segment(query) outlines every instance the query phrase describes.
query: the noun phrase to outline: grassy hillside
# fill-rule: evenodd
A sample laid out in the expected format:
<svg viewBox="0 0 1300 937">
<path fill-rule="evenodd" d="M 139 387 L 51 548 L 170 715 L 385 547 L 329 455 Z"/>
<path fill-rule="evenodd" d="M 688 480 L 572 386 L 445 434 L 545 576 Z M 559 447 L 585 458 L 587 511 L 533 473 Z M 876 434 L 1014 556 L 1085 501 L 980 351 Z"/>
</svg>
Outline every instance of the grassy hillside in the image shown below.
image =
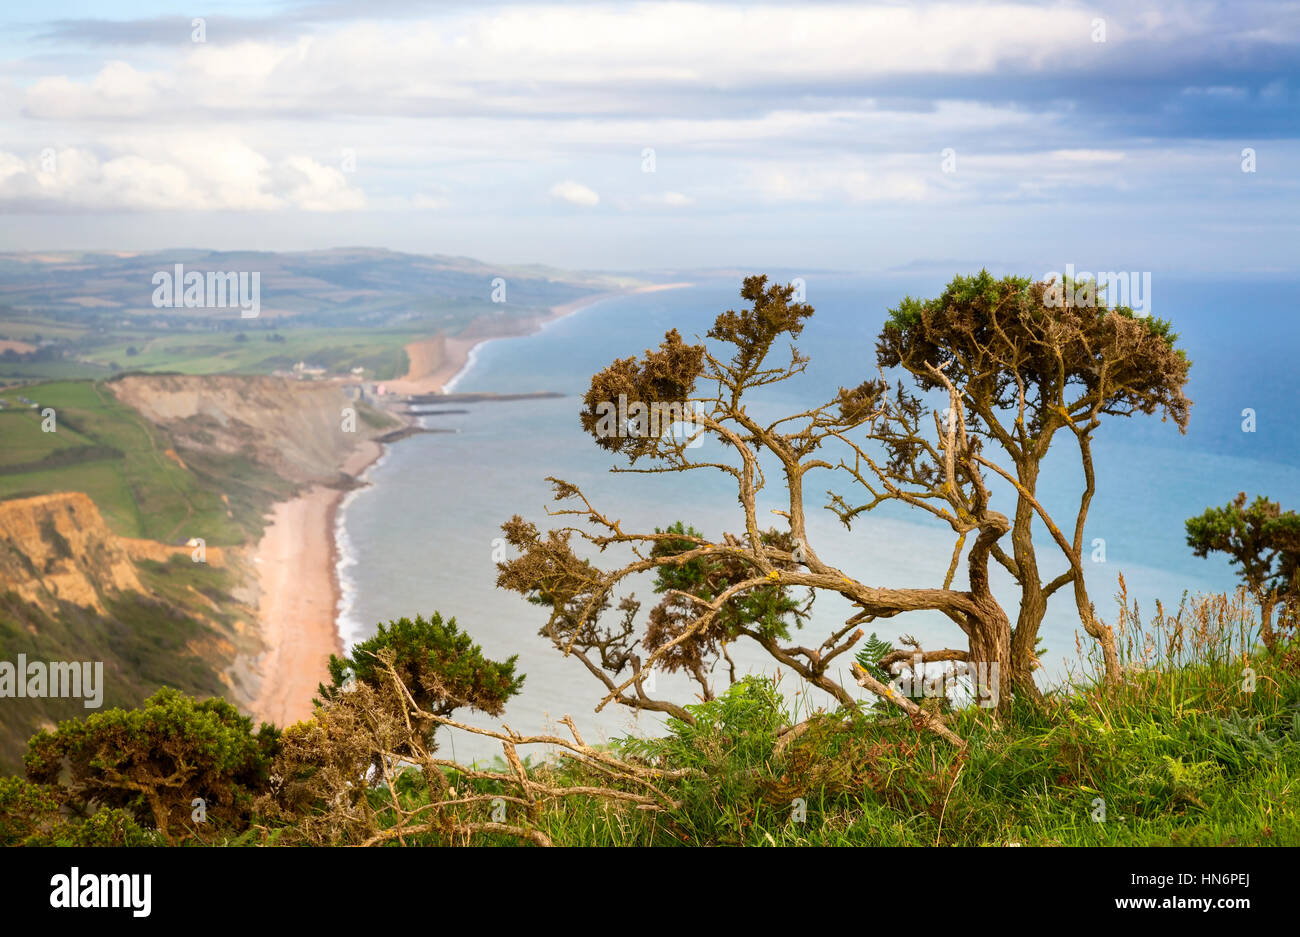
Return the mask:
<svg viewBox="0 0 1300 937">
<path fill-rule="evenodd" d="M 154 327 L 122 325 L 66 339 L 34 356 L 0 353 L 0 386 L 44 380 L 106 378 L 120 371 L 261 374 L 290 370 L 298 361 L 322 367 L 332 374 L 345 374 L 355 367 L 364 367 L 367 380 L 388 380 L 405 374 L 409 363 L 403 346 L 428 337 L 440 327 L 428 322 L 418 325 L 371 328 L 323 327 L 284 323 L 216 331 L 206 328 L 178 328 L 170 332 Z M 450 330 L 462 327 L 469 319 L 449 316 L 445 321 Z M 0 334 L 4 334 L 13 323 L 0 319 Z"/>
<path fill-rule="evenodd" d="M 690 707 L 698 726 L 676 723 L 665 740 L 628 739 L 617 746 L 623 757 L 647 758 L 665 767 L 692 767 L 699 776 L 663 786 L 682 805 L 678 810 L 652 814 L 593 798 L 566 798 L 542 811 L 537 824 L 554 842 L 569 845 L 995 845 L 1300 845 L 1300 679 L 1294 669 L 1267 668 L 1269 690 L 1248 697 L 1240 693 L 1240 667 L 1192 666 L 1143 675 L 1117 693 L 1095 686 L 1038 703 L 1021 699 L 1000 729 L 979 709 L 956 714 L 951 727 L 971 743 L 966 752 L 893 720 L 819 718 L 792 746 L 780 747 L 777 731 L 791 722 L 779 695 L 764 680 L 746 681 L 713 703 Z M 597 774 L 571 768 L 538 768 L 538 778 L 555 786 L 599 783 Z M 795 820 L 798 798 L 807 813 Z"/>
<path fill-rule="evenodd" d="M 98 379 L 111 375 L 111 369 L 103 366 L 87 364 L 73 360 L 13 360 L 0 356 L 0 388 L 17 385 L 46 381 Z"/>
<path fill-rule="evenodd" d="M 694 724 L 674 719 L 662 738 L 628 737 L 568 759 L 549 758 L 517 736 L 506 758 L 464 769 L 448 763 L 417 768 L 392 752 L 412 742 L 407 698 L 366 691 L 327 701 L 312 720 L 281 735 L 273 772 L 296 783 L 254 789 L 262 815 L 224 828 L 185 831 L 215 844 L 517 845 L 530 842 L 607 846 L 735 845 L 934 846 L 1295 845 L 1300 843 L 1300 650 L 1291 642 L 1274 653 L 1219 653 L 1203 644 L 1191 655 L 1175 653 L 1154 667 L 1129 667 L 1121 687 L 1084 677 L 1040 700 L 1021 695 L 1002 717 L 974 707 L 948 713 L 948 726 L 967 743 L 958 747 L 878 707 L 795 714 L 770 677 L 745 677 L 716 700 L 687 706 Z M 0 790 L 0 829 L 19 830 L 12 841 L 47 842 L 49 821 L 30 822 L 22 797 L 42 791 L 13 784 Z M 143 843 L 164 844 L 139 805 L 130 831 Z M 366 780 L 371 752 L 389 761 L 393 781 Z M 164 791 L 182 817 L 191 793 Z M 319 765 L 353 765 L 325 783 Z M 1242 683 L 1246 659 L 1258 682 Z M 66 827 L 53 835 L 56 842 L 77 833 Z M 350 797 L 332 797 L 333 783 Z"/>
<path fill-rule="evenodd" d="M 240 618 L 252 614 L 229 594 L 238 586 L 235 572 L 193 562 L 185 555 L 166 563 L 144 561 L 139 564 L 140 577 L 149 594 L 126 592 L 108 599 L 105 616 L 65 602 L 50 614 L 11 593 L 0 593 L 0 660 L 15 661 L 21 652 L 30 660 L 100 661 L 104 663 L 103 707 L 132 706 L 165 684 L 199 696 L 222 695 L 228 690 L 218 677 L 249 639 Z M 3 729 L 0 733 L 0 772 L 19 772 L 27 738 L 42 726 L 90 714 L 80 699 L 5 699 Z"/>
<path fill-rule="evenodd" d="M 172 542 L 197 535 L 214 544 L 241 543 L 245 533 L 231 515 L 219 492 L 167 454 L 170 445 L 160 432 L 132 409 L 118 402 L 102 384 L 86 381 L 39 384 L 0 393 L 6 405 L 0 412 L 0 436 L 6 443 L 0 451 L 0 499 L 66 491 L 83 491 L 91 496 L 115 534 Z M 54 408 L 56 432 L 42 432 L 42 410 Z M 20 395 L 38 404 L 35 409 L 19 401 Z"/>
</svg>

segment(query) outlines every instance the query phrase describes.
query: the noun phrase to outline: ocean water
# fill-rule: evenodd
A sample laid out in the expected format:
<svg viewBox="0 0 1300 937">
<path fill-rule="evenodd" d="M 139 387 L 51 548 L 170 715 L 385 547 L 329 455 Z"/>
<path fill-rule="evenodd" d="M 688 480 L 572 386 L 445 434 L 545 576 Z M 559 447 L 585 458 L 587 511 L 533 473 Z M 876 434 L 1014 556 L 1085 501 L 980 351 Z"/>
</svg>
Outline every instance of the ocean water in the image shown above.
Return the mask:
<svg viewBox="0 0 1300 937">
<path fill-rule="evenodd" d="M 615 359 L 656 347 L 669 328 L 702 338 L 718 312 L 740 306 L 739 281 L 717 280 L 683 289 L 604 300 L 529 336 L 481 344 L 454 386 L 457 391 L 559 391 L 563 398 L 468 405 L 469 413 L 426 418 L 424 424 L 455 431 L 415 436 L 394 445 L 365 475 L 369 485 L 350 494 L 339 517 L 343 595 L 339 625 L 346 645 L 373 634 L 378 622 L 437 611 L 454 618 L 495 658 L 518 654 L 525 690 L 509 703 L 503 721 L 521 733 L 555 732 L 557 720 L 570 713 L 588 741 L 658 730 L 663 718 L 614 706 L 593 713 L 604 689 L 577 660 L 565 658 L 537 633 L 545 614 L 515 594 L 496 589 L 493 550 L 501 523 L 518 513 L 544 529 L 564 523 L 545 514 L 555 507 L 546 475 L 580 484 L 596 506 L 635 531 L 683 520 L 712 536 L 743 530 L 743 516 L 728 477 L 716 472 L 648 475 L 610 473 L 620 459 L 598 449 L 580 429 L 577 412 L 591 375 Z M 1156 417 L 1111 420 L 1099 430 L 1095 445 L 1098 487 L 1084 541 L 1105 540 L 1105 562 L 1089 566 L 1089 590 L 1101 616 L 1112 621 L 1118 573 L 1146 613 L 1157 598 L 1175 606 L 1183 592 L 1231 590 L 1236 581 L 1226 560 L 1195 558 L 1185 544 L 1183 520 L 1244 490 L 1294 505 L 1300 498 L 1300 430 L 1293 415 L 1300 383 L 1294 363 L 1300 332 L 1293 305 L 1296 283 L 1164 281 L 1157 275 L 1153 314 L 1172 320 L 1193 363 L 1188 393 L 1195 403 L 1187 435 Z M 797 344 L 812 360 L 805 374 L 754 399 L 759 417 L 801 411 L 874 374 L 874 341 L 888 308 L 905 295 L 936 295 L 942 280 L 873 280 L 807 276 L 807 300 L 817 309 Z M 823 505 L 827 488 L 851 494 L 847 478 L 817 471 L 806 482 L 811 537 L 820 555 L 869 583 L 896 586 L 939 585 L 952 552 L 951 532 L 920 512 L 888 504 L 846 530 Z M 1067 589 L 1052 599 L 1042 632 L 1049 680 L 1078 664 L 1074 645 L 1079 622 Z M 1039 491 L 1050 512 L 1071 526 L 1083 475 L 1068 444 L 1046 460 Z M 962 634 L 940 614 L 916 613 L 868 625 L 890 640 L 912 633 L 928 647 L 964 646 Z M 843 599 L 821 596 L 801 643 L 817 643 L 851 611 Z M 443 740 L 444 751 L 463 759 L 499 755 L 497 742 L 457 732 Z M 774 673 L 777 667 L 760 649 L 735 647 L 732 654 L 742 670 Z M 781 686 L 802 709 L 829 701 L 787 673 Z M 661 673 L 658 694 L 681 702 L 692 699 L 693 683 Z M 1017 592 L 1004 575 L 997 592 L 1014 620 Z M 761 509 L 779 507 L 779 476 L 771 472 Z M 995 490 L 995 507 L 1012 512 L 1009 490 Z M 647 608 L 655 602 L 647 579 L 635 588 Z M 461 712 L 466 722 L 491 727 L 497 719 Z M 1045 575 L 1065 569 L 1043 548 Z M 1256 431 L 1243 432 L 1243 409 L 1255 411 Z M 719 670 L 715 690 L 726 686 Z"/>
</svg>

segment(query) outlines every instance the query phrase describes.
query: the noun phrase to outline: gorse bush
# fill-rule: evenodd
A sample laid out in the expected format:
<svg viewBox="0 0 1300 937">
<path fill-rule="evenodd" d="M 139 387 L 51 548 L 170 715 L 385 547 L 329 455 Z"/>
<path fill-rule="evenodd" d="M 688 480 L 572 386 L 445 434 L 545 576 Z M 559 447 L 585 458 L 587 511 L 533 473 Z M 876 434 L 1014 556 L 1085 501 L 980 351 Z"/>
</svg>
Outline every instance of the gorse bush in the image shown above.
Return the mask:
<svg viewBox="0 0 1300 937">
<path fill-rule="evenodd" d="M 352 679 L 374 687 L 384 682 L 384 668 L 381 653 L 386 651 L 392 654 L 391 664 L 419 707 L 439 715 L 446 715 L 458 708 L 469 707 L 494 715 L 500 714 L 507 700 L 521 689 L 524 677 L 515 675 L 516 655 L 503 662 L 489 661 L 469 636 L 458 629 L 453 618 L 446 622 L 436 612 L 429 621 L 419 616 L 413 621 L 405 618 L 379 625 L 377 635 L 355 645 L 351 654 L 343 658 L 331 655 L 329 666 L 332 683 L 319 689 L 323 699 L 335 700 Z"/>
<path fill-rule="evenodd" d="M 28 780 L 50 787 L 60 805 L 84 815 L 101 806 L 124 809 L 139 822 L 149 823 L 170 841 L 220 830 L 240 830 L 247 825 L 254 796 L 266 785 L 272 756 L 278 744 L 278 731 L 266 724 L 255 734 L 251 721 L 223 698 L 198 701 L 171 688 L 162 688 L 136 710 L 113 709 L 61 723 L 54 732 L 41 732 L 31 739 L 25 761 Z M 193 821 L 196 800 L 202 803 L 201 822 Z"/>
<path fill-rule="evenodd" d="M 141 827 L 130 812 L 119 808 L 101 808 L 82 819 L 61 807 L 56 789 L 17 778 L 0 778 L 0 846 L 135 846 L 156 845 L 163 841 L 157 833 Z"/>
</svg>

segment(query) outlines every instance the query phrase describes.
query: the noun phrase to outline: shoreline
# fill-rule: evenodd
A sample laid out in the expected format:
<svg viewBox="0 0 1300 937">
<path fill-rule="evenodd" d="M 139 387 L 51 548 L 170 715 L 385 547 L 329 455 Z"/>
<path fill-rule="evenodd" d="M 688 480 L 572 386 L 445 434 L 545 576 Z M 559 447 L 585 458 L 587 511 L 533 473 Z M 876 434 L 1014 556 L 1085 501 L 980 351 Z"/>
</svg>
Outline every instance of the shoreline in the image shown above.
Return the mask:
<svg viewBox="0 0 1300 937">
<path fill-rule="evenodd" d="M 327 682 L 329 655 L 345 653 L 337 622 L 341 585 L 338 577 L 339 549 L 335 532 L 339 509 L 349 489 L 315 484 L 295 498 L 272 505 L 271 520 L 253 551 L 253 561 L 259 587 L 258 620 L 265 649 L 255 665 L 260 677 L 258 692 L 248 706 L 253 718 L 283 727 L 310 718 L 319 683 Z M 383 444 L 367 438 L 346 457 L 340 471 L 354 479 L 383 455 Z"/>
<path fill-rule="evenodd" d="M 372 484 L 363 477 L 384 459 L 391 445 L 406 437 L 402 436 L 391 441 L 370 440 L 377 448 L 377 454 L 352 474 L 355 484 L 341 494 L 334 506 L 329 519 L 329 529 L 331 540 L 331 559 L 330 574 L 333 602 L 333 615 L 332 626 L 340 656 L 348 651 L 348 641 L 344 636 L 345 613 L 351 610 L 344 607 L 345 600 L 349 597 L 349 590 L 345 589 L 344 574 L 344 559 L 352 559 L 351 565 L 355 565 L 356 559 L 355 554 L 343 552 L 343 540 L 346 536 L 345 513 L 354 494 Z M 416 419 L 411 417 L 408 428 L 416 424 Z"/>
<path fill-rule="evenodd" d="M 476 350 L 482 345 L 494 340 L 524 337 L 535 334 L 554 323 L 600 302 L 613 298 L 690 287 L 690 281 L 663 284 L 654 284 L 594 294 L 551 307 L 545 315 L 520 319 L 516 323 L 518 327 L 506 334 L 474 337 L 445 336 L 441 335 L 405 345 L 411 363 L 407 373 L 401 378 L 384 383 L 386 393 L 407 395 L 445 393 L 461 379 L 477 359 Z M 436 364 L 429 362 L 436 356 Z"/>
<path fill-rule="evenodd" d="M 257 617 L 265 650 L 254 665 L 261 681 L 248 709 L 253 718 L 283 727 L 310 718 L 318 684 L 328 681 L 328 657 L 345 653 L 341 535 L 346 495 L 365 484 L 360 477 L 383 456 L 390 444 L 367 438 L 349 453 L 339 470 L 354 482 L 350 487 L 311 486 L 295 498 L 272 505 L 270 522 L 251 553 L 260 592 Z M 411 363 L 407 376 L 384 384 L 387 394 L 444 394 L 476 361 L 475 349 L 488 341 L 533 335 L 553 323 L 610 298 L 691 286 L 688 282 L 650 285 L 596 294 L 551 307 L 545 315 L 522 319 L 510 334 L 463 338 L 440 335 L 406 346 Z M 417 424 L 418 419 L 402 417 L 408 428 Z"/>
</svg>

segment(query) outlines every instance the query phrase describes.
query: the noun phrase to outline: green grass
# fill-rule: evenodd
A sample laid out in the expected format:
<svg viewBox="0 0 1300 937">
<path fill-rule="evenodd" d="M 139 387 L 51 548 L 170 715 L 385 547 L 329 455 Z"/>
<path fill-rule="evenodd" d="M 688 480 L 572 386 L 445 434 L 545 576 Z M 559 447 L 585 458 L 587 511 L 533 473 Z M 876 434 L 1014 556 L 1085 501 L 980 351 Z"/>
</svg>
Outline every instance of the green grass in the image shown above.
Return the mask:
<svg viewBox="0 0 1300 937">
<path fill-rule="evenodd" d="M 338 374 L 357 366 L 365 367 L 367 378 L 385 380 L 400 376 L 407 368 L 403 345 L 429 337 L 430 328 L 286 328 L 276 333 L 283 336 L 284 342 L 267 341 L 268 331 L 254 330 L 234 333 L 190 332 L 159 336 L 156 332 L 118 335 L 83 356 L 104 368 L 115 362 L 122 369 L 153 371 L 164 370 L 192 374 L 235 373 L 268 374 L 276 370 L 288 370 L 300 360 Z M 137 349 L 136 355 L 127 356 L 129 346 Z M 246 341 L 238 341 L 236 335 L 245 335 Z"/>
<path fill-rule="evenodd" d="M 646 810 L 591 789 L 646 794 L 645 786 L 580 763 L 520 749 L 538 799 L 532 809 L 517 800 L 520 788 L 503 758 L 465 770 L 444 765 L 433 801 L 425 776 L 413 767 L 365 792 L 381 830 L 394 828 L 393 799 L 427 829 L 403 832 L 406 845 L 447 845 L 465 841 L 456 824 L 502 822 L 538 832 L 560 845 L 1099 846 L 1300 845 L 1300 643 L 1293 634 L 1272 654 L 1252 644 L 1232 652 L 1239 606 L 1201 602 L 1188 615 L 1159 612 L 1152 623 L 1163 630 L 1164 651 L 1158 663 L 1142 663 L 1129 651 L 1128 636 L 1144 647 L 1141 623 L 1123 618 L 1118 629 L 1126 672 L 1117 686 L 1082 677 L 1037 699 L 1021 694 L 1000 714 L 973 707 L 947 713 L 948 726 L 968 744 L 960 748 L 883 710 L 859 708 L 812 714 L 801 720 L 769 677 L 745 677 L 717 699 L 688 706 L 695 722 L 670 720 L 666 736 L 616 739 L 606 750 L 650 772 L 651 783 L 667 798 L 661 810 Z M 225 840 L 240 845 L 317 841 L 360 842 L 355 816 L 325 813 L 326 805 L 301 802 L 301 814 L 279 814 Z M 148 566 L 151 587 L 168 599 L 194 588 L 219 600 L 225 587 L 213 572 L 175 561 Z M 160 635 L 145 615 L 132 672 L 151 673 L 184 636 Z M 472 841 L 488 845 L 518 845 L 514 835 L 479 829 Z M 348 747 L 349 758 L 363 758 L 363 749 Z M 346 720 L 333 728 L 349 733 Z"/>
<path fill-rule="evenodd" d="M 237 373 L 262 374 L 289 369 L 300 360 L 340 374 L 360 365 L 369 379 L 387 380 L 402 376 L 408 368 L 403 346 L 439 333 L 455 334 L 477 316 L 504 314 L 501 307 L 480 299 L 434 297 L 413 304 L 408 296 L 379 296 L 365 303 L 350 303 L 345 310 L 309 303 L 292 315 L 273 315 L 251 320 L 222 320 L 222 330 L 213 330 L 211 321 L 196 315 L 140 315 L 126 311 L 86 310 L 81 323 L 0 309 L 0 335 L 23 341 L 54 339 L 58 344 L 42 353 L 59 356 L 53 360 L 0 360 L 0 386 L 25 382 L 108 377 L 117 370 L 171 371 L 189 374 Z M 526 315 L 537 310 L 526 307 L 511 307 L 504 315 Z"/>
<path fill-rule="evenodd" d="M 971 743 L 965 752 L 905 725 L 883 724 L 870 715 L 820 716 L 794 744 L 778 752 L 776 730 L 791 721 L 779 696 L 764 679 L 747 680 L 715 702 L 691 707 L 697 726 L 673 722 L 667 739 L 625 739 L 617 745 L 620 754 L 667 767 L 693 767 L 697 778 L 660 785 L 681 807 L 652 814 L 592 797 L 570 797 L 548 806 L 533 822 L 555 842 L 573 845 L 893 845 L 897 846 L 1300 845 L 1300 683 L 1295 674 L 1257 664 L 1268 677 L 1253 694 L 1234 693 L 1241 668 L 1185 667 L 1176 672 L 1182 687 L 1201 690 L 1197 706 L 1168 693 L 1169 674 L 1147 674 L 1119 691 L 1093 687 L 1040 702 L 1019 699 L 999 729 L 987 713 L 970 709 L 953 715 L 952 728 Z M 538 775 L 561 785 L 602 783 L 597 775 L 571 765 L 538 769 Z M 797 799 L 803 799 L 806 816 L 796 821 Z M 1103 822 L 1097 798 L 1106 802 Z"/>
<path fill-rule="evenodd" d="M 83 364 L 75 361 L 63 360 L 40 362 L 17 362 L 0 359 L 0 386 L 14 385 L 45 381 L 96 379 L 111 375 L 111 370 L 104 366 Z"/>
<path fill-rule="evenodd" d="M 1240 597 L 1235 601 L 1211 597 L 1169 614 L 1162 607 L 1145 627 L 1133 608 L 1122 611 L 1117 629 L 1126 676 L 1119 687 L 1082 677 L 1038 699 L 1020 695 L 1000 718 L 984 709 L 968 708 L 947 714 L 948 725 L 969 744 L 963 750 L 882 711 L 815 713 L 792 743 L 778 744 L 783 728 L 800 722 L 769 678 L 747 677 L 715 701 L 689 706 L 694 725 L 671 719 L 666 737 L 618 739 L 611 747 L 621 758 L 665 770 L 688 769 L 691 776 L 658 784 L 678 806 L 656 812 L 585 794 L 552 799 L 527 822 L 558 843 L 573 845 L 894 845 L 899 846 L 1300 845 L 1300 646 L 1295 638 L 1271 655 L 1254 645 L 1255 627 Z M 608 785 L 608 778 L 566 760 L 529 767 L 535 777 L 553 788 Z M 461 792 L 507 793 L 499 783 L 457 776 L 452 781 Z M 408 809 L 428 797 L 423 785 L 406 780 L 401 792 Z M 506 845 L 518 841 L 496 834 L 485 841 Z M 372 802 L 381 809 L 387 794 L 380 789 Z M 500 758 L 493 769 L 509 772 Z"/>
<path fill-rule="evenodd" d="M 248 319 L 221 319 L 216 330 L 211 319 L 197 314 L 168 315 L 95 309 L 78 312 L 79 320 L 0 309 L 0 335 L 22 341 L 55 340 L 57 344 L 40 352 L 52 360 L 0 360 L 0 385 L 56 380 L 103 379 L 118 371 L 169 371 L 191 374 L 237 373 L 266 375 L 304 361 L 339 375 L 360 366 L 371 380 L 391 380 L 407 372 L 405 345 L 441 333 L 454 335 L 477 316 L 528 315 L 538 310 L 524 305 L 504 310 L 484 299 L 437 296 L 414 302 L 408 295 L 381 295 L 339 309 L 316 301 L 292 303 L 280 310 L 293 313 Z"/>
<path fill-rule="evenodd" d="M 28 386 L 18 391 L 0 392 L 0 398 L 17 408 L 19 394 L 37 402 L 40 408 L 0 410 L 0 435 L 6 443 L 0 451 L 0 499 L 66 491 L 83 491 L 92 498 L 115 534 L 170 542 L 196 535 L 215 545 L 242 543 L 246 532 L 228 513 L 220 492 L 193 471 L 186 471 L 164 454 L 170 443 L 134 410 L 118 402 L 104 386 L 90 382 L 56 382 Z M 42 432 L 42 410 L 55 409 L 55 432 Z"/>
</svg>

